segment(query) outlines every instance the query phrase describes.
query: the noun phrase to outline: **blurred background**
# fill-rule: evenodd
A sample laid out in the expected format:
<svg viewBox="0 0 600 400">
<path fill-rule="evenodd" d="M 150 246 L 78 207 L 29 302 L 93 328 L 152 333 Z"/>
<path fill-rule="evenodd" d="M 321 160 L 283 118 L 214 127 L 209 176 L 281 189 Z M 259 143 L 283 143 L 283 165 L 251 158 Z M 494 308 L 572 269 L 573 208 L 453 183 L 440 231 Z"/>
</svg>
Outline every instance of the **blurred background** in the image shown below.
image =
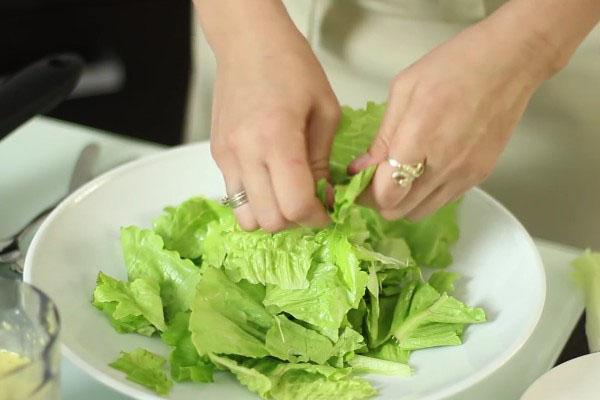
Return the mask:
<svg viewBox="0 0 600 400">
<path fill-rule="evenodd" d="M 49 114 L 54 117 L 149 141 L 170 145 L 207 139 L 209 135 L 211 94 L 215 71 L 214 59 L 196 23 L 190 0 L 0 0 L 0 80 L 27 63 L 53 52 L 73 51 L 83 56 L 87 64 L 82 80 L 71 98 Z M 535 236 L 581 247 L 600 247 L 600 48 L 600 31 L 598 27 L 585 41 L 567 68 L 542 86 L 532 101 L 497 169 L 483 187 L 508 207 Z M 286 0 L 288 10 L 301 31 L 306 35 L 322 63 L 342 104 L 358 107 L 370 100 L 385 101 L 389 80 L 400 70 L 465 27 L 485 17 L 503 2 L 495 0 Z"/>
</svg>

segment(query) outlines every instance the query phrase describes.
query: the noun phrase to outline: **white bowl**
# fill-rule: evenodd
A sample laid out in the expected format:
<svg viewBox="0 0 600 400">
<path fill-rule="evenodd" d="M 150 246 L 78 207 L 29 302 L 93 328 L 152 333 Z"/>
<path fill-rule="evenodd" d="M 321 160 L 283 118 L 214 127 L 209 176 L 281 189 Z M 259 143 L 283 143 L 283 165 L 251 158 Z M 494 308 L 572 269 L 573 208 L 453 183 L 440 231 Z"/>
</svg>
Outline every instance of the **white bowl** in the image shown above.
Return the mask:
<svg viewBox="0 0 600 400">
<path fill-rule="evenodd" d="M 596 400 L 600 398 L 600 352 L 579 357 L 559 365 L 537 379 L 521 398 L 521 400 Z"/>
<path fill-rule="evenodd" d="M 156 399 L 160 397 L 125 379 L 124 375 L 108 366 L 121 351 L 141 347 L 166 355 L 169 351 L 159 340 L 115 333 L 103 315 L 91 306 L 90 302 L 97 272 L 102 271 L 122 279 L 126 278 L 119 242 L 119 227 L 129 225 L 149 226 L 165 206 L 177 204 L 198 193 L 215 199 L 223 194 L 222 178 L 210 155 L 208 142 L 178 148 L 125 165 L 92 181 L 66 199 L 45 221 L 33 241 L 26 260 L 24 279 L 45 291 L 58 304 L 63 324 L 62 340 L 66 357 L 97 380 L 136 399 Z M 370 376 L 380 391 L 380 399 L 442 399 L 457 393 L 475 384 L 499 368 L 516 353 L 530 336 L 540 317 L 544 303 L 546 286 L 543 265 L 533 241 L 519 222 L 495 200 L 479 189 L 468 192 L 460 208 L 461 237 L 454 250 L 455 263 L 450 268 L 462 274 L 455 295 L 470 305 L 483 307 L 487 313 L 489 322 L 467 328 L 464 345 L 416 351 L 410 361 L 416 373 L 410 378 Z M 219 374 L 213 384 L 178 384 L 170 395 L 170 399 L 256 399 L 254 395 L 238 384 L 227 374 Z"/>
</svg>

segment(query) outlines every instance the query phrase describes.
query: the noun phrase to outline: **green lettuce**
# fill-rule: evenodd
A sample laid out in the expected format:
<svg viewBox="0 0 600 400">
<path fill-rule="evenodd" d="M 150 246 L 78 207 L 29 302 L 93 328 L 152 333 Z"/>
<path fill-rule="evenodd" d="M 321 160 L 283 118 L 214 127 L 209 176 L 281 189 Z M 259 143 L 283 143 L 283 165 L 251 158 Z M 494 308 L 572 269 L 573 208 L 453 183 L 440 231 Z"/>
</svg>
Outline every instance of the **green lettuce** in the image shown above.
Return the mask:
<svg viewBox="0 0 600 400">
<path fill-rule="evenodd" d="M 386 360 L 378 358 L 359 355 L 357 355 L 349 361 L 349 365 L 356 371 L 386 375 L 392 375 L 407 376 L 411 375 L 411 369 L 407 364 L 403 363 Z"/>
<path fill-rule="evenodd" d="M 188 311 L 196 293 L 195 289 L 201 277 L 200 269 L 190 260 L 181 258 L 177 252 L 164 249 L 164 243 L 161 237 L 152 231 L 131 226 L 121 229 L 121 243 L 129 280 L 134 281 L 141 278 L 149 282 L 154 282 L 158 283 L 162 300 L 168 316 L 180 311 Z"/>
<path fill-rule="evenodd" d="M 105 313 L 116 330 L 123 333 L 135 332 L 149 336 L 157 330 L 164 331 L 166 327 L 163 314 L 163 307 L 158 285 L 155 281 L 151 281 L 139 278 L 131 282 L 121 282 L 101 272 L 97 276 L 96 287 L 93 294 L 93 305 Z"/>
<path fill-rule="evenodd" d="M 452 263 L 451 246 L 459 239 L 459 231 L 457 213 L 459 202 L 453 202 L 440 209 L 438 212 L 418 222 L 412 222 L 407 220 L 389 221 L 382 222 L 384 234 L 391 237 L 397 237 L 404 238 L 411 249 L 412 255 L 418 264 L 433 267 L 442 268 L 446 267 Z"/>
<path fill-rule="evenodd" d="M 458 239 L 458 203 L 450 204 L 430 217 L 418 222 L 384 220 L 376 211 L 357 205 L 356 200 L 371 182 L 376 167 L 370 167 L 350 177 L 346 170 L 348 163 L 367 150 L 378 129 L 386 105 L 368 104 L 364 110 L 344 108 L 341 123 L 335 137 L 330 163 L 334 193 L 333 204 L 328 204 L 327 181 L 317 183 L 317 197 L 330 208 L 332 223 L 323 229 L 298 227 L 274 234 L 261 230 L 246 233 L 238 226 L 232 210 L 210 199 L 195 197 L 175 207 L 168 207 L 154 222 L 153 229 L 122 228 L 121 242 L 128 279 L 123 283 L 100 273 L 92 303 L 103 312 L 117 331 L 151 335 L 157 332 L 171 351 L 168 360 L 170 379 L 164 359 L 141 349 L 123 354 L 114 365 L 129 374 L 130 378 L 162 394 L 167 393 L 173 381 L 199 384 L 212 381 L 215 370 L 229 370 L 244 385 L 264 399 L 367 399 L 377 394 L 372 384 L 354 374 L 364 372 L 405 376 L 410 374 L 409 358 L 412 352 L 425 348 L 460 344 L 467 325 L 486 321 L 483 309 L 470 307 L 451 296 L 458 274 L 444 270 L 422 274 L 421 267 L 446 267 L 452 262 L 451 247 Z"/>
<path fill-rule="evenodd" d="M 269 355 L 265 342 L 266 335 L 274 322 L 274 317 L 266 311 L 263 305 L 258 302 L 254 294 L 233 282 L 219 269 L 208 267 L 205 271 L 202 280 L 198 286 L 197 295 L 191 309 L 189 324 L 192 341 L 201 355 L 216 354 L 234 354 L 249 357 L 261 358 Z"/>
<path fill-rule="evenodd" d="M 196 197 L 186 201 L 177 207 L 169 207 L 165 208 L 163 215 L 154 221 L 153 227 L 155 232 L 163 238 L 166 249 L 177 251 L 181 257 L 192 259 L 198 259 L 202 254 L 202 249 L 204 240 L 207 233 L 209 223 L 213 221 L 219 221 L 223 219 L 232 219 L 233 215 L 230 209 L 214 201 L 200 197 Z"/>
<path fill-rule="evenodd" d="M 324 364 L 333 354 L 333 344 L 328 338 L 315 331 L 289 320 L 285 315 L 277 315 L 276 320 L 267 333 L 265 342 L 269 354 L 282 360 L 287 360 L 294 363 L 311 361 L 320 364 Z"/>
<path fill-rule="evenodd" d="M 191 339 L 191 333 L 189 330 L 189 312 L 180 312 L 172 318 L 167 329 L 161 336 L 162 340 L 167 344 L 173 348 L 169 358 L 169 362 L 171 369 L 171 376 L 175 381 L 180 382 L 190 381 L 197 382 L 212 382 L 213 378 L 214 366 L 206 356 L 200 356 L 197 351 Z"/>
<path fill-rule="evenodd" d="M 373 397 L 377 392 L 368 382 L 358 377 L 352 376 L 351 368 L 336 368 L 326 365 L 318 365 L 303 363 L 284 363 L 271 359 L 250 360 L 243 363 L 239 363 L 231 359 L 211 354 L 211 360 L 216 364 L 232 372 L 241 383 L 264 399 L 281 400 L 314 399 L 329 399 L 334 398 L 342 400 L 361 400 Z"/>
<path fill-rule="evenodd" d="M 428 282 L 437 292 L 444 293 L 444 292 L 449 293 L 453 292 L 455 290 L 454 283 L 459 279 L 459 275 L 457 273 L 448 271 L 441 270 L 433 273 L 430 277 Z"/>
<path fill-rule="evenodd" d="M 574 272 L 573 275 L 575 279 L 583 288 L 585 292 L 586 314 L 586 324 L 585 328 L 589 346 L 591 352 L 596 352 L 600 351 L 600 253 L 587 250 L 585 253 L 573 261 Z"/>
<path fill-rule="evenodd" d="M 237 282 L 243 279 L 256 284 L 272 284 L 283 288 L 292 289 L 306 288 L 309 284 L 307 277 L 317 245 L 314 240 L 314 235 L 308 230 L 299 228 L 272 234 L 259 230 L 252 232 L 242 231 L 239 227 L 219 226 L 214 225 L 209 232 L 205 241 L 203 257 L 205 262 L 215 267 L 222 267 L 230 278 Z"/>
<path fill-rule="evenodd" d="M 138 348 L 130 352 L 121 352 L 120 357 L 109 365 L 113 368 L 126 373 L 127 379 L 142 385 L 152 390 L 161 395 L 166 395 L 169 393 L 173 383 L 167 376 L 165 372 L 166 360 L 160 356 L 143 349 Z"/>
<path fill-rule="evenodd" d="M 335 136 L 329 162 L 332 180 L 334 184 L 342 184 L 346 182 L 348 178 L 347 171 L 348 164 L 361 154 L 367 151 L 376 135 L 386 108 L 386 104 L 377 104 L 369 101 L 364 109 L 353 109 L 349 107 L 342 107 L 341 119 Z"/>
</svg>

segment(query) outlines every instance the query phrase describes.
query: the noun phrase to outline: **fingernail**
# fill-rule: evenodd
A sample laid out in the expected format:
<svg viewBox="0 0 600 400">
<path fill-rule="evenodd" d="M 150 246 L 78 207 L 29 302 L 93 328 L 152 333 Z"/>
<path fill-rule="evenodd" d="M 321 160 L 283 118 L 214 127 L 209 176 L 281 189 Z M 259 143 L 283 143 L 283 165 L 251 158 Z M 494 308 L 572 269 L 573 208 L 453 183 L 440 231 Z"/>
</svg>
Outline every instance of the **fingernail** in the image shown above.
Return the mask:
<svg viewBox="0 0 600 400">
<path fill-rule="evenodd" d="M 355 159 L 349 164 L 348 169 L 348 173 L 351 174 L 355 174 L 357 173 L 368 166 L 372 161 L 371 155 L 368 153 L 366 153 L 361 155 Z"/>
<path fill-rule="evenodd" d="M 334 203 L 335 195 L 334 188 L 328 183 L 326 187 L 326 200 L 328 208 L 332 208 Z"/>
</svg>

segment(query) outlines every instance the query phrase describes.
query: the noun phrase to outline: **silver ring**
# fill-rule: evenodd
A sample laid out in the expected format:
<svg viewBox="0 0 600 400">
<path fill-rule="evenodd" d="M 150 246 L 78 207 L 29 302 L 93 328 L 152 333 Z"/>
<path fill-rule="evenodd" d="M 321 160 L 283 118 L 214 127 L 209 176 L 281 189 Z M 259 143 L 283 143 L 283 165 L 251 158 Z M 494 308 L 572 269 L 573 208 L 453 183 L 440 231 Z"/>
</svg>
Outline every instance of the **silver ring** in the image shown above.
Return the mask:
<svg viewBox="0 0 600 400">
<path fill-rule="evenodd" d="M 414 164 L 403 164 L 392 158 L 388 158 L 388 164 L 394 169 L 391 176 L 394 181 L 399 185 L 403 187 L 407 187 L 416 179 L 422 175 L 425 169 L 425 161 Z"/>
<path fill-rule="evenodd" d="M 235 209 L 249 202 L 248 201 L 247 195 L 245 190 L 243 190 L 231 196 L 225 196 L 221 199 L 221 203 L 224 205 L 233 209 Z"/>
</svg>

